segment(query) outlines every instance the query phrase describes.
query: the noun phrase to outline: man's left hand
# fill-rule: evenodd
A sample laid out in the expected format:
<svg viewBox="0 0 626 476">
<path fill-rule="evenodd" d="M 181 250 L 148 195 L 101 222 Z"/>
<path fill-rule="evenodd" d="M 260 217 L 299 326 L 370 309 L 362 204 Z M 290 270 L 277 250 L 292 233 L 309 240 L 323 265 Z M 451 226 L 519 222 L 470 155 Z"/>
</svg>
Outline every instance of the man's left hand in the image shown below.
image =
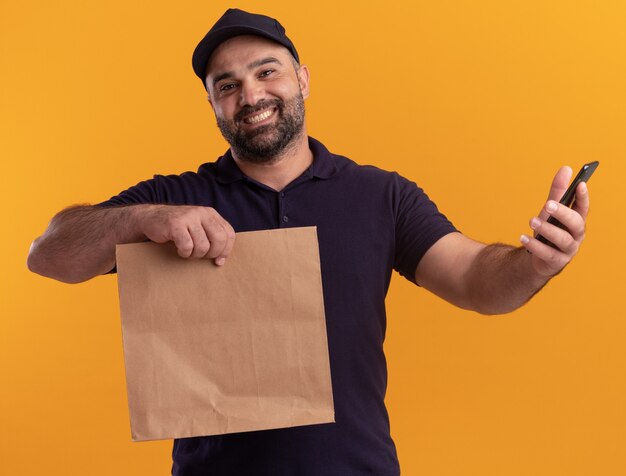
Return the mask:
<svg viewBox="0 0 626 476">
<path fill-rule="evenodd" d="M 531 259 L 533 267 L 537 273 L 543 276 L 553 276 L 559 273 L 571 260 L 576 255 L 585 236 L 585 223 L 589 208 L 589 197 L 586 183 L 582 182 L 577 186 L 574 204 L 571 209 L 559 203 L 567 188 L 572 176 L 572 169 L 566 166 L 560 168 L 552 183 L 548 199 L 539 216 L 530 219 L 530 226 L 534 232 L 534 236 L 522 235 L 520 240 L 524 247 L 532 253 Z M 546 221 L 551 215 L 564 225 L 565 230 Z M 534 237 L 540 234 L 555 245 L 556 249 L 541 242 Z"/>
</svg>

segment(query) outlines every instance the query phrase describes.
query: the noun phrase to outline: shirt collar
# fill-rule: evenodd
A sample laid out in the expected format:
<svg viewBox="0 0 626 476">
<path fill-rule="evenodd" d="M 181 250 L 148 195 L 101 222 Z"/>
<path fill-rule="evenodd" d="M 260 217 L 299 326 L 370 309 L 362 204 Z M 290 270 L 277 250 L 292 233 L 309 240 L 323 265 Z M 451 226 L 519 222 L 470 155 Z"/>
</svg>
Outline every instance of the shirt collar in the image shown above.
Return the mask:
<svg viewBox="0 0 626 476">
<path fill-rule="evenodd" d="M 216 163 L 216 178 L 220 183 L 229 184 L 246 178 L 246 177 L 236 164 L 232 156 L 230 149 L 228 149 L 225 154 L 218 159 Z"/>
<path fill-rule="evenodd" d="M 314 158 L 312 165 L 305 171 L 303 175 L 325 179 L 329 178 L 336 173 L 337 167 L 332 155 L 322 143 L 311 137 L 308 137 L 309 147 L 313 154 Z M 222 183 L 227 184 L 246 179 L 246 175 L 241 171 L 234 160 L 230 149 L 216 162 L 217 180 Z"/>
<path fill-rule="evenodd" d="M 311 137 L 309 137 L 309 147 L 313 153 L 314 160 L 309 170 L 312 176 L 323 179 L 327 179 L 333 176 L 337 171 L 337 167 L 333 156 L 322 143 Z"/>
</svg>

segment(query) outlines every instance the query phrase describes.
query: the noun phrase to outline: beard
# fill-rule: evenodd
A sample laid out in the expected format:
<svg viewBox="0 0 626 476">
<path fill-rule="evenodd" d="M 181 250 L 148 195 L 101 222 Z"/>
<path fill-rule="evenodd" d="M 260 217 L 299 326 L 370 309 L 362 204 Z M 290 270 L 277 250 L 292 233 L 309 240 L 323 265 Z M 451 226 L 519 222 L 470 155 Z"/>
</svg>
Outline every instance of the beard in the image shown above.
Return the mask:
<svg viewBox="0 0 626 476">
<path fill-rule="evenodd" d="M 237 113 L 232 121 L 217 116 L 217 124 L 223 136 L 230 145 L 237 158 L 244 161 L 259 164 L 265 164 L 277 161 L 302 133 L 304 122 L 304 100 L 302 95 L 299 91 L 296 96 L 285 101 L 279 99 L 261 100 L 254 106 L 247 106 Z M 264 125 L 248 130 L 240 127 L 244 117 L 267 108 L 276 108 L 277 119 L 271 124 Z"/>
</svg>

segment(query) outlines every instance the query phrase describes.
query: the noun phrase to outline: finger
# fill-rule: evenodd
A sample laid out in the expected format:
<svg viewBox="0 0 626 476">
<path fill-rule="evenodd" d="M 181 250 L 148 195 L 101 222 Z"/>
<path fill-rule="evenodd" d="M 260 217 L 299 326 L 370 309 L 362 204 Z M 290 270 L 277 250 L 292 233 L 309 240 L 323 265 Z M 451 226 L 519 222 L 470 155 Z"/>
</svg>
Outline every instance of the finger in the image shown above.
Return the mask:
<svg viewBox="0 0 626 476">
<path fill-rule="evenodd" d="M 234 230 L 230 224 L 225 221 L 225 228 L 227 237 L 227 241 L 225 246 L 221 254 L 215 260 L 216 264 L 220 266 L 224 264 L 226 259 L 230 254 L 234 246 L 236 235 Z"/>
<path fill-rule="evenodd" d="M 579 244 L 568 231 L 546 221 L 542 221 L 538 218 L 533 218 L 530 222 L 530 226 L 535 232 L 535 236 L 540 235 L 554 245 L 561 251 L 570 256 L 575 255 L 578 250 Z"/>
<path fill-rule="evenodd" d="M 562 204 L 559 204 L 553 201 L 549 201 L 545 209 L 552 217 L 560 222 L 563 227 L 573 236 L 576 241 L 580 241 L 584 238 L 585 232 L 585 221 L 581 215 L 576 211 Z"/>
<path fill-rule="evenodd" d="M 211 244 L 201 223 L 196 223 L 188 226 L 188 231 L 191 237 L 193 243 L 193 247 L 192 252 L 189 257 L 194 258 L 202 258 L 206 256 L 210 250 Z"/>
<path fill-rule="evenodd" d="M 560 201 L 567 189 L 573 173 L 571 167 L 567 166 L 562 166 L 557 172 L 552 182 L 548 198 L 550 200 Z"/>
<path fill-rule="evenodd" d="M 550 270 L 550 274 L 557 274 L 569 262 L 570 258 L 569 256 L 561 251 L 543 243 L 534 238 L 527 235 L 522 235 L 519 240 L 525 248 L 537 259 L 542 260 Z"/>
<path fill-rule="evenodd" d="M 559 202 L 567 190 L 572 174 L 572 169 L 568 166 L 562 166 L 556 174 L 552 182 L 548 196 L 548 201 L 552 200 Z M 545 210 L 541 210 L 539 217 L 543 220 L 547 220 L 548 215 Z"/>
<path fill-rule="evenodd" d="M 205 256 L 208 258 L 214 259 L 220 256 L 226 246 L 228 239 L 225 220 L 216 212 L 207 212 L 202 221 L 202 225 L 210 242 L 210 248 L 208 252 Z"/>
<path fill-rule="evenodd" d="M 193 241 L 191 237 L 187 228 L 179 228 L 172 233 L 172 240 L 177 248 L 177 252 L 180 257 L 187 258 L 192 254 L 193 250 Z"/>
<path fill-rule="evenodd" d="M 582 217 L 583 221 L 586 221 L 589 209 L 589 197 L 588 190 L 586 182 L 581 182 L 576 189 L 576 195 L 575 200 L 573 205 L 573 209 Z"/>
</svg>

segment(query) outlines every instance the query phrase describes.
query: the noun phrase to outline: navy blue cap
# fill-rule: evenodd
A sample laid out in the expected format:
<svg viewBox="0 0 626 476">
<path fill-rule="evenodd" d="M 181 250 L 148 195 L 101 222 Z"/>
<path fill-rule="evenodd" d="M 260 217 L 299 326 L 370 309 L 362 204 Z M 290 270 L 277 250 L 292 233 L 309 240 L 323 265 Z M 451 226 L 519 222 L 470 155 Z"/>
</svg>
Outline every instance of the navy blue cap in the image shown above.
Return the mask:
<svg viewBox="0 0 626 476">
<path fill-rule="evenodd" d="M 205 83 L 205 74 L 208 61 L 214 50 L 223 42 L 230 38 L 240 35 L 255 35 L 267 38 L 285 46 L 299 63 L 299 57 L 295 47 L 291 41 L 286 35 L 284 27 L 276 20 L 264 15 L 249 13 L 239 9 L 228 9 L 199 43 L 193 53 L 192 63 L 195 74 Z"/>
</svg>

